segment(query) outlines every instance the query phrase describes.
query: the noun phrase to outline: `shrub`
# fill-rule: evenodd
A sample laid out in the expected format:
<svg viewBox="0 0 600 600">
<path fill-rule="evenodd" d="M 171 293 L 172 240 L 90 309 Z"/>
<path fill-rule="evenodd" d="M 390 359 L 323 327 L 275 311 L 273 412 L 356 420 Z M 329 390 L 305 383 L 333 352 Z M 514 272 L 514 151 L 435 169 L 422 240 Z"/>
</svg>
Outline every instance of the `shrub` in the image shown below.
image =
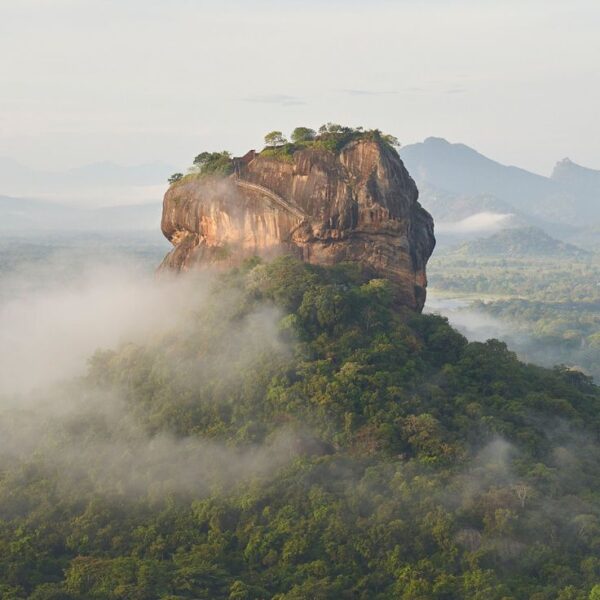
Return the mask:
<svg viewBox="0 0 600 600">
<path fill-rule="evenodd" d="M 287 140 L 281 131 L 272 131 L 264 136 L 264 141 L 267 146 L 279 146 L 287 143 Z"/>
<path fill-rule="evenodd" d="M 221 175 L 225 176 L 230 174 L 233 170 L 233 165 L 231 153 L 227 151 L 223 151 L 221 152 L 203 152 L 197 155 L 193 162 L 194 166 L 200 175 Z"/>
<path fill-rule="evenodd" d="M 312 129 L 305 127 L 298 127 L 293 130 L 291 137 L 291 141 L 294 143 L 298 143 L 309 142 L 314 141 L 316 136 L 316 132 Z"/>
<path fill-rule="evenodd" d="M 173 184 L 179 181 L 183 178 L 183 174 L 179 172 L 177 172 L 170 176 L 168 179 L 169 184 Z"/>
</svg>

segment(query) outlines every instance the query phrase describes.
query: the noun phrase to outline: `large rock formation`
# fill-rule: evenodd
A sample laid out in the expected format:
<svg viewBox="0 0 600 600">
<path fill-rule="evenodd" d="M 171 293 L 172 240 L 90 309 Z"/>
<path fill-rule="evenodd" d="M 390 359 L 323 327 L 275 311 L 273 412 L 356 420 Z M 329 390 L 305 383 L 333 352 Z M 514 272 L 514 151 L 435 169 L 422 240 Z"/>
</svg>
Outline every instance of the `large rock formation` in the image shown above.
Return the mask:
<svg viewBox="0 0 600 600">
<path fill-rule="evenodd" d="M 308 262 L 327 265 L 345 261 L 356 261 L 371 269 L 374 275 L 391 279 L 400 288 L 399 299 L 407 305 L 421 311 L 425 300 L 426 276 L 425 267 L 435 245 L 432 217 L 419 205 L 417 188 L 394 149 L 381 141 L 361 139 L 350 142 L 336 153 L 316 147 L 301 149 L 288 156 L 266 156 L 252 152 L 240 159 L 234 159 L 235 173 L 227 178 L 202 177 L 183 180 L 170 187 L 163 200 L 162 231 L 175 247 L 163 261 L 162 268 L 184 270 L 198 264 L 214 264 L 233 265 L 252 255 L 268 257 L 289 251 Z"/>
</svg>

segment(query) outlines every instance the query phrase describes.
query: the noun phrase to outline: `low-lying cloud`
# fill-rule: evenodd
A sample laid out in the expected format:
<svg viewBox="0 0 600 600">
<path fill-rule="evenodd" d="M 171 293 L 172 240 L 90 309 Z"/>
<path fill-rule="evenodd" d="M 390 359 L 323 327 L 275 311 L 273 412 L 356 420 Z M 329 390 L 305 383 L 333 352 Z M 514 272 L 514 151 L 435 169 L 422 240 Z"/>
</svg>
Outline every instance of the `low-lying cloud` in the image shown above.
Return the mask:
<svg viewBox="0 0 600 600">
<path fill-rule="evenodd" d="M 470 307 L 471 301 L 463 299 L 440 297 L 429 291 L 427 298 L 425 311 L 442 315 L 448 318 L 450 324 L 461 332 L 471 341 L 478 341 L 483 342 L 492 338 L 505 339 L 510 329 L 509 325 L 501 320 Z"/>
<path fill-rule="evenodd" d="M 186 374 L 185 385 L 201 389 L 208 379 L 219 381 L 221 388 L 238 385 L 236 377 L 266 354 L 285 356 L 287 348 L 278 335 L 279 313 L 270 306 L 259 306 L 232 322 L 230 317 L 236 306 L 235 294 L 220 295 L 214 291 L 215 276 L 207 272 L 174 277 L 146 272 L 124 258 L 90 259 L 70 273 L 65 271 L 66 257 L 58 258 L 34 267 L 22 266 L 16 274 L 2 281 L 10 293 L 2 294 L 0 304 L 0 469 L 34 461 L 46 476 L 56 479 L 66 494 L 79 490 L 114 495 L 182 493 L 205 494 L 216 488 L 222 489 L 253 477 L 267 477 L 297 454 L 297 433 L 283 426 L 260 443 L 245 444 L 243 450 L 200 435 L 177 435 L 166 430 L 150 431 L 119 389 L 97 388 L 85 375 L 89 359 L 97 349 L 127 347 L 159 348 L 174 337 L 193 348 L 189 357 L 174 356 L 172 368 Z M 209 314 L 205 331 L 202 324 L 202 312 Z"/>
<path fill-rule="evenodd" d="M 457 234 L 466 233 L 489 232 L 496 231 L 507 226 L 514 216 L 512 213 L 497 213 L 485 211 L 468 216 L 462 220 L 451 222 L 436 222 L 436 231 L 439 233 L 446 233 Z"/>
<path fill-rule="evenodd" d="M 63 494 L 83 495 L 89 492 L 109 496 L 133 497 L 148 494 L 157 498 L 168 493 L 203 495 L 216 488 L 227 489 L 252 477 L 268 477 L 296 454 L 295 435 L 291 430 L 281 429 L 262 444 L 253 444 L 240 448 L 231 447 L 220 441 L 191 435 L 179 436 L 167 431 L 151 434 L 131 414 L 123 399 L 118 394 L 87 389 L 79 383 L 68 387 L 37 394 L 36 406 L 23 410 L 4 410 L 0 422 L 0 466 L 5 467 L 34 462 L 46 476 L 56 480 Z"/>
<path fill-rule="evenodd" d="M 61 380 L 83 374 L 88 358 L 97 348 L 110 348 L 125 340 L 141 342 L 150 335 L 156 335 L 176 325 L 191 307 L 191 301 L 198 302 L 208 287 L 188 280 L 163 277 L 159 283 L 153 274 L 143 273 L 129 260 L 115 256 L 109 261 L 90 259 L 79 266 L 79 273 L 65 274 L 64 257 L 58 255 L 52 261 L 29 268 L 23 265 L 16 274 L 2 281 L 3 286 L 11 290 L 10 296 L 3 294 L 0 308 L 0 393 L 26 392 L 40 386 L 47 386 Z"/>
<path fill-rule="evenodd" d="M 427 297 L 425 312 L 441 314 L 447 318 L 451 324 L 471 341 L 484 342 L 489 339 L 498 339 L 505 342 L 510 350 L 514 351 L 521 360 L 550 368 L 556 365 L 564 364 L 582 371 L 598 380 L 597 370 L 580 367 L 581 363 L 590 365 L 585 356 L 586 348 L 574 348 L 567 345 L 563 346 L 557 342 L 549 343 L 543 337 L 538 338 L 531 329 L 522 322 L 494 316 L 477 307 L 471 300 L 464 298 L 452 298 L 439 296 L 430 291 Z"/>
</svg>

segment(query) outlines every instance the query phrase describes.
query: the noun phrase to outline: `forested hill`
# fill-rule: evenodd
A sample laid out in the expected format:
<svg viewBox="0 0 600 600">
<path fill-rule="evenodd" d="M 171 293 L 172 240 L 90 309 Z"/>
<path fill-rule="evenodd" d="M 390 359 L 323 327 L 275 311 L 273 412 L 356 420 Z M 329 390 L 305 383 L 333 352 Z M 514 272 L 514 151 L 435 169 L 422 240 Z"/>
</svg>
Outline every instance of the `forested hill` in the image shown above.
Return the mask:
<svg viewBox="0 0 600 600">
<path fill-rule="evenodd" d="M 552 237 L 540 228 L 532 227 L 523 227 L 519 228 L 504 229 L 488 237 L 475 240 L 461 245 L 455 252 L 467 255 L 473 258 L 480 257 L 522 257 L 526 258 L 543 257 L 554 257 L 558 258 L 583 257 L 590 255 L 590 253 L 574 245 L 563 242 Z"/>
<path fill-rule="evenodd" d="M 371 280 L 351 266 L 315 267 L 284 258 L 267 265 L 250 262 L 214 281 L 209 292 L 198 291 L 197 307 L 168 334 L 93 355 L 86 378 L 39 392 L 32 410 L 5 411 L 1 423 L 0 528 L 0 596 L 4 599 L 232 599 L 575 600 L 600 599 L 600 391 L 581 373 L 559 368 L 548 370 L 520 363 L 502 342 L 469 343 L 442 318 L 397 307 L 394 287 L 386 280 Z"/>
</svg>

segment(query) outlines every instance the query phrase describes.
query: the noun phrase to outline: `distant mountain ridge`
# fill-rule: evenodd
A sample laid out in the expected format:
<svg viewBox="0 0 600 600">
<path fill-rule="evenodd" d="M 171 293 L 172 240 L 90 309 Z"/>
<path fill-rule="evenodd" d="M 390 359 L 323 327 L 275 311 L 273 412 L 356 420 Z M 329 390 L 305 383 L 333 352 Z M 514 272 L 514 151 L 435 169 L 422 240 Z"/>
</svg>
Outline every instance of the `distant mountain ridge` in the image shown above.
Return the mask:
<svg viewBox="0 0 600 600">
<path fill-rule="evenodd" d="M 552 180 L 580 191 L 580 193 L 585 193 L 595 195 L 599 203 L 600 201 L 600 170 L 596 170 L 581 166 L 575 163 L 567 157 L 556 164 L 551 176 Z"/>
<path fill-rule="evenodd" d="M 159 201 L 161 197 L 169 175 L 175 170 L 172 166 L 159 162 L 153 162 L 130 166 L 121 165 L 108 161 L 95 163 L 61 171 L 42 171 L 25 166 L 9 158 L 0 158 L 0 195 L 12 197 L 41 199 L 62 204 L 82 205 L 99 207 L 105 205 L 128 204 L 143 202 Z"/>
<path fill-rule="evenodd" d="M 40 170 L 28 167 L 12 159 L 0 157 L 0 193 L 7 193 L 7 188 L 17 185 L 53 186 L 60 185 L 98 185 L 102 186 L 111 185 L 149 185 L 161 183 L 165 183 L 167 178 L 174 170 L 172 166 L 157 161 L 130 166 L 121 165 L 110 161 L 102 161 L 64 170 L 50 171 Z"/>
<path fill-rule="evenodd" d="M 159 202 L 143 204 L 96 208 L 79 208 L 40 200 L 0 196 L 0 230 L 5 232 L 28 231 L 123 231 L 127 230 L 138 231 L 159 231 L 162 206 Z"/>
<path fill-rule="evenodd" d="M 400 148 L 399 153 L 406 167 L 418 186 L 422 205 L 433 214 L 442 244 L 475 235 L 508 227 L 535 226 L 568 241 L 586 240 L 586 245 L 596 247 L 596 233 L 600 224 L 600 171 L 581 166 L 568 159 L 560 160 L 549 178 L 514 166 L 506 166 L 483 155 L 465 144 L 453 143 L 438 137 L 430 137 L 421 142 Z M 61 171 L 41 171 L 26 166 L 12 159 L 0 157 L 0 195 L 13 198 L 10 208 L 6 198 L 0 208 L 0 216 L 5 219 L 0 228 L 32 226 L 35 213 L 47 219 L 35 226 L 47 229 L 49 224 L 59 211 L 58 205 L 97 207 L 105 205 L 156 203 L 160 201 L 168 176 L 175 171 L 174 167 L 159 161 L 130 166 L 119 165 L 108 160 Z M 40 199 L 55 203 L 51 206 L 34 206 L 31 200 L 20 200 L 20 206 L 14 203 L 15 197 Z"/>
<path fill-rule="evenodd" d="M 421 200 L 425 208 L 430 208 L 428 190 L 444 190 L 447 194 L 447 203 L 441 207 L 438 202 L 437 211 L 431 206 L 434 217 L 443 212 L 451 214 L 457 205 L 457 199 L 472 198 L 480 197 L 495 198 L 501 203 L 513 208 L 512 212 L 543 221 L 585 225 L 600 221 L 600 182 L 600 172 L 585 168 L 568 161 L 559 163 L 552 177 L 545 177 L 517 167 L 504 165 L 485 156 L 463 144 L 449 142 L 441 138 L 429 137 L 424 142 L 406 146 L 399 150 L 402 160 L 422 191 Z"/>
</svg>

